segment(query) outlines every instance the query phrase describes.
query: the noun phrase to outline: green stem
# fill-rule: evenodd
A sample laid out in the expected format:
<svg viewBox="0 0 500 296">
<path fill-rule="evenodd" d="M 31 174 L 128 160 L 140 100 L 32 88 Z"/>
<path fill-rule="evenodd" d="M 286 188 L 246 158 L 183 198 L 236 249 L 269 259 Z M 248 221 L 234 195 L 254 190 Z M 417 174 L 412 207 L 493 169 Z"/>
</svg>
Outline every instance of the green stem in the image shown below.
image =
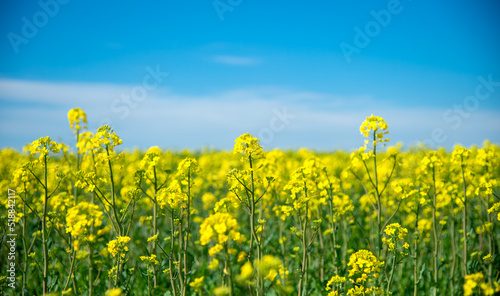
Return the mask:
<svg viewBox="0 0 500 296">
<path fill-rule="evenodd" d="M 154 180 L 154 185 L 153 183 L 154 188 L 154 192 L 153 211 L 153 236 L 157 234 L 157 179 L 156 168 L 157 167 L 153 166 Z M 154 288 L 158 287 L 157 286 L 157 274 L 156 269 L 154 263 L 153 265 L 152 263 Z M 152 247 L 151 254 L 155 254 L 156 256 L 156 242 L 152 242 Z"/>
<path fill-rule="evenodd" d="M 376 145 L 374 141 L 373 149 L 374 157 L 373 155 L 374 177 L 374 187 L 376 196 L 377 208 L 377 250 L 378 257 L 379 259 L 381 255 L 382 243 L 381 237 L 382 237 L 381 231 L 382 233 L 381 224 L 381 216 L 382 212 L 381 205 L 381 200 L 378 189 L 378 177 L 377 168 L 376 149 Z M 374 132 L 373 135 L 373 140 L 376 141 L 376 132 Z"/>
<path fill-rule="evenodd" d="M 450 222 L 450 233 L 452 252 L 452 260 L 450 274 L 450 279 L 451 295 L 454 295 L 454 291 L 455 283 L 454 285 L 455 271 L 456 259 L 457 253 L 455 243 L 455 223 L 454 219 L 452 218 Z M 451 215 L 453 218 L 454 211 L 454 205 L 452 201 L 451 206 Z"/>
<path fill-rule="evenodd" d="M 307 290 L 307 275 L 306 277 L 307 270 L 307 247 L 308 249 L 307 242 L 307 235 L 308 215 L 308 211 L 307 190 L 307 186 L 304 180 L 304 188 L 306 204 L 305 205 L 305 209 L 304 222 L 302 225 L 302 265 L 300 274 L 299 285 L 298 296 L 307 295 L 307 292 L 303 295 L 304 286 Z"/>
<path fill-rule="evenodd" d="M 44 259 L 43 268 L 43 295 L 46 295 L 48 292 L 48 246 L 47 248 L 48 242 L 46 225 L 47 215 L 48 198 L 47 177 L 47 155 L 44 155 L 44 173 L 43 171 L 44 179 L 44 200 L 43 209 L 42 228 L 42 232 L 43 254 Z"/>
<path fill-rule="evenodd" d="M 176 288 L 176 284 L 174 278 L 172 261 L 174 258 L 175 237 L 175 235 L 174 214 L 173 209 L 172 208 L 171 215 L 171 244 L 170 251 L 169 270 L 169 274 L 170 282 L 172 287 L 173 295 L 176 296 L 177 294 Z"/>
<path fill-rule="evenodd" d="M 257 249 L 257 260 L 261 260 L 262 256 L 261 249 L 261 243 L 259 240 L 255 230 L 255 191 L 254 176 L 252 158 L 249 154 L 250 178 L 251 183 L 250 192 L 250 218 L 251 238 L 250 243 L 249 260 L 252 260 L 251 256 L 253 248 L 253 242 L 255 241 Z M 257 291 L 257 295 L 263 295 L 262 286 L 262 281 L 257 270 L 257 277 L 256 279 L 257 283 L 256 287 Z"/>
<path fill-rule="evenodd" d="M 187 255 L 189 238 L 190 230 L 190 202 L 191 204 L 190 186 L 191 176 L 190 172 L 190 168 L 189 166 L 188 172 L 188 176 L 187 201 L 187 218 L 186 216 L 187 222 L 186 221 L 187 225 L 186 224 L 184 243 L 183 250 L 184 280 L 184 284 L 183 282 L 184 287 L 182 295 L 185 296 L 187 291 L 188 281 Z"/>
<path fill-rule="evenodd" d="M 433 198 L 432 217 L 433 227 L 434 245 L 433 258 L 434 268 L 434 272 L 433 276 L 434 284 L 437 285 L 438 283 L 438 249 L 439 241 L 437 232 L 436 215 L 436 188 L 435 173 L 435 169 L 433 166 L 432 170 L 433 190 Z"/>
<path fill-rule="evenodd" d="M 26 295 L 25 294 L 26 284 L 27 280 L 28 264 L 28 252 L 26 242 L 26 236 L 27 220 L 26 209 L 26 205 L 23 205 L 23 218 L 22 233 L 23 253 L 24 257 L 23 268 L 22 291 L 22 296 Z M 25 200 L 27 200 L 26 182 L 24 185 Z"/>
<path fill-rule="evenodd" d="M 463 200 L 463 219 L 462 223 L 463 231 L 463 238 L 464 242 L 463 249 L 463 271 L 464 275 L 468 275 L 467 268 L 467 216 L 467 205 L 466 186 L 464 169 L 463 160 L 463 155 L 462 158 L 462 164 L 461 166 L 462 170 L 463 192 L 464 197 Z"/>
<path fill-rule="evenodd" d="M 113 171 L 110 157 L 109 148 L 107 144 L 106 146 L 106 151 L 108 160 L 108 164 L 110 175 L 111 192 L 111 196 L 113 212 L 117 225 L 118 236 L 122 236 L 122 229 L 120 221 L 118 217 L 116 206 L 115 190 L 115 186 L 114 182 Z"/>
<path fill-rule="evenodd" d="M 386 293 L 389 295 L 390 295 L 390 288 L 393 278 L 395 266 L 396 260 L 397 258 L 395 254 L 393 257 L 393 260 L 391 270 L 390 276 L 387 287 Z"/>
<path fill-rule="evenodd" d="M 72 255 L 70 257 L 71 262 L 70 269 L 69 271 L 67 280 L 63 289 L 64 290 L 66 290 L 72 277 L 73 273 L 74 264 L 76 259 L 76 252 L 77 251 L 73 250 Z M 71 248 L 71 245 L 70 246 Z"/>
<path fill-rule="evenodd" d="M 228 251 L 228 247 L 227 242 L 224 244 L 225 254 L 225 258 L 226 264 L 225 262 L 227 273 L 228 271 L 228 285 L 230 289 L 230 296 L 234 296 L 233 285 L 232 272 L 230 259 Z"/>
<path fill-rule="evenodd" d="M 417 278 L 418 274 L 418 243 L 419 235 L 418 231 L 419 211 L 419 203 L 417 203 L 416 219 L 415 222 L 414 228 L 414 233 L 417 234 L 414 240 L 414 261 L 414 296 L 418 296 L 418 285 L 419 279 Z"/>
</svg>

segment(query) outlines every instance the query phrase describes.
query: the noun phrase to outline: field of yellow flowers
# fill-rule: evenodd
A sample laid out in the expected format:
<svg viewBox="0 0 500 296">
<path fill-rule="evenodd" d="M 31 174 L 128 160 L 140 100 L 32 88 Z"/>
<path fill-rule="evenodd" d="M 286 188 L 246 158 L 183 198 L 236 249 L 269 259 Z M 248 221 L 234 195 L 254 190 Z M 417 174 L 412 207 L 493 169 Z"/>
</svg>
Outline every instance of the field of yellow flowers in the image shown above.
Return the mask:
<svg viewBox="0 0 500 296">
<path fill-rule="evenodd" d="M 69 111 L 68 118 L 78 144 L 73 148 L 44 136 L 28 145 L 23 153 L 8 148 L 1 150 L 0 172 L 2 193 L 1 227 L 0 290 L 1 295 L 171 295 L 493 295 L 500 291 L 500 233 L 499 164 L 500 148 L 487 142 L 481 147 L 464 148 L 457 145 L 452 152 L 415 147 L 403 152 L 398 146 L 388 147 L 389 126 L 383 119 L 372 115 L 362 122 L 360 140 L 365 139 L 365 145 L 353 152 L 264 151 L 258 139 L 247 133 L 236 138 L 233 152 L 204 151 L 200 152 L 166 151 L 153 147 L 146 151 L 119 151 L 123 140 L 107 125 L 93 132 L 86 131 L 86 114 L 78 108 Z"/>
</svg>

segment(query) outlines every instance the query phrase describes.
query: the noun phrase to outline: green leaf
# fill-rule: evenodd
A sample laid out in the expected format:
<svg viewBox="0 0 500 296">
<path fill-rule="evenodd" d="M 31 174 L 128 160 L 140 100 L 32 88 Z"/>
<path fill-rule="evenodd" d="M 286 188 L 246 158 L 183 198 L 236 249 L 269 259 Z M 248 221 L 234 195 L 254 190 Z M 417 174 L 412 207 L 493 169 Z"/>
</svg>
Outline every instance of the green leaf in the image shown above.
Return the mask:
<svg viewBox="0 0 500 296">
<path fill-rule="evenodd" d="M 420 270 L 418 281 L 415 283 L 418 284 L 423 278 L 423 273 L 424 273 L 426 268 L 426 264 L 425 263 L 422 265 L 421 272 Z"/>
</svg>

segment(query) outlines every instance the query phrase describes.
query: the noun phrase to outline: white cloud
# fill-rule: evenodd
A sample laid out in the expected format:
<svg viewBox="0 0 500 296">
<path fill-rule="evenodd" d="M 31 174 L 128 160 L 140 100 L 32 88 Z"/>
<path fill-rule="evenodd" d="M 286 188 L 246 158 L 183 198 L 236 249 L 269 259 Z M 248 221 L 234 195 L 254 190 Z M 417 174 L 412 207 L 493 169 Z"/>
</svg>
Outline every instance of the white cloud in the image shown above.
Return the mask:
<svg viewBox="0 0 500 296">
<path fill-rule="evenodd" d="M 259 64 L 263 61 L 259 58 L 255 57 L 229 56 L 231 55 L 216 55 L 218 56 L 214 56 L 212 60 L 217 63 L 225 64 L 229 65 L 238 66 L 250 66 L 258 64 Z"/>
<path fill-rule="evenodd" d="M 31 81 L 0 79 L 0 143 L 2 147 L 13 146 L 17 148 L 42 136 L 49 136 L 72 144 L 73 135 L 69 128 L 66 115 L 70 108 L 79 107 L 87 112 L 90 130 L 94 130 L 102 123 L 109 120 L 113 128 L 124 140 L 124 146 L 147 148 L 153 145 L 174 148 L 199 148 L 206 146 L 230 149 L 238 135 L 248 132 L 262 138 L 265 148 L 295 148 L 304 147 L 322 149 L 342 148 L 348 150 L 356 148 L 364 141 L 358 129 L 364 118 L 372 113 L 385 118 L 389 125 L 391 139 L 393 143 L 401 141 L 408 145 L 420 140 L 430 139 L 435 128 L 443 128 L 447 140 L 436 144 L 450 147 L 457 142 L 467 145 L 474 143 L 479 144 L 487 138 L 500 143 L 500 120 L 496 111 L 477 110 L 455 130 L 444 122 L 442 117 L 445 110 L 436 108 L 389 106 L 380 107 L 377 101 L 366 95 L 348 97 L 307 91 L 298 91 L 276 87 L 247 88 L 200 96 L 189 96 L 161 89 L 149 91 L 145 99 L 132 106 L 120 101 L 121 95 L 130 93 L 134 86 L 106 84 Z M 289 114 L 285 121 L 283 114 Z"/>
</svg>

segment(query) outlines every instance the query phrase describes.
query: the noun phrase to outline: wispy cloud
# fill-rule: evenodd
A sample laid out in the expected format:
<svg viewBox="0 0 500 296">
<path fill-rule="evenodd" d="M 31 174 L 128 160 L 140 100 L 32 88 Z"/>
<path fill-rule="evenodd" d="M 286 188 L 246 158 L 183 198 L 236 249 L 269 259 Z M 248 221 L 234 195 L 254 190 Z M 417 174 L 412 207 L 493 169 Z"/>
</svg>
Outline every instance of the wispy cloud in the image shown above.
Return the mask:
<svg viewBox="0 0 500 296">
<path fill-rule="evenodd" d="M 124 146 L 147 148 L 153 145 L 174 148 L 199 148 L 206 146 L 230 149 L 235 138 L 246 131 L 257 136 L 272 125 L 277 112 L 294 115 L 287 126 L 274 135 L 272 142 L 266 143 L 266 149 L 304 147 L 322 149 L 340 148 L 350 150 L 364 143 L 358 127 L 367 115 L 374 114 L 384 117 L 389 125 L 391 140 L 395 142 L 401 141 L 408 145 L 431 138 L 433 129 L 442 127 L 446 133 L 447 141 L 437 144 L 449 147 L 458 142 L 467 145 L 478 143 L 487 138 L 500 143 L 500 120 L 495 111 L 477 110 L 457 129 L 450 128 L 443 120 L 443 110 L 436 108 L 421 108 L 380 105 L 376 100 L 366 95 L 348 97 L 333 94 L 294 90 L 277 87 L 260 87 L 237 89 L 199 96 L 189 96 L 162 89 L 149 93 L 146 99 L 129 108 L 127 117 L 119 111 L 128 106 L 121 101 L 118 106 L 114 105 L 122 94 L 129 92 L 134 86 L 105 84 L 31 81 L 0 79 L 0 143 L 2 147 L 12 146 L 17 148 L 42 136 L 48 135 L 56 139 L 71 143 L 74 137 L 69 129 L 66 114 L 70 108 L 79 107 L 87 112 L 90 130 L 94 130 L 106 119 L 124 140 Z"/>
<path fill-rule="evenodd" d="M 212 58 L 213 61 L 217 63 L 235 66 L 250 66 L 260 64 L 262 61 L 262 59 L 257 57 L 247 57 L 239 56 L 221 55 L 217 55 Z"/>
</svg>

